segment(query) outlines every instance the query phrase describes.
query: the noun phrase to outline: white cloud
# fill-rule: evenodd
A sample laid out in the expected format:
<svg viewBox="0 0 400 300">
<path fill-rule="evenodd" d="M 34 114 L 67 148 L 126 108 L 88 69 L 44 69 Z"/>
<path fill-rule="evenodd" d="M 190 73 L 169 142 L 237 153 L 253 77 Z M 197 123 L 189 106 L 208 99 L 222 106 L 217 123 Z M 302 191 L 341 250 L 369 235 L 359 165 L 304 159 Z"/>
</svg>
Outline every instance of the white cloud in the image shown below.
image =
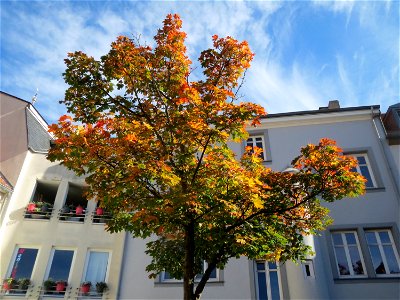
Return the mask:
<svg viewBox="0 0 400 300">
<path fill-rule="evenodd" d="M 38 109 L 52 123 L 65 111 L 57 102 L 63 97 L 66 86 L 61 76 L 65 68 L 63 61 L 69 51 L 81 50 L 97 58 L 108 52 L 110 43 L 120 34 L 142 36 L 142 41 L 149 44 L 167 13 L 179 13 L 183 20 L 183 28 L 188 34 L 187 47 L 194 66 L 198 66 L 196 59 L 201 51 L 211 46 L 211 35 L 216 34 L 223 36 L 229 35 L 239 40 L 247 40 L 256 55 L 242 91 L 246 99 L 260 103 L 270 112 L 282 112 L 317 108 L 331 99 L 340 98 L 342 105 L 358 105 L 367 101 L 374 103 L 398 101 L 398 65 L 380 70 L 373 79 L 364 74 L 371 72 L 371 58 L 386 52 L 388 57 L 398 56 L 398 45 L 394 47 L 393 32 L 398 32 L 398 28 L 381 26 L 376 4 L 361 3 L 354 1 L 316 1 L 314 8 L 345 15 L 348 25 L 358 18 L 360 25 L 369 30 L 374 49 L 356 48 L 351 53 L 339 52 L 335 60 L 318 63 L 306 56 L 289 61 L 281 55 L 292 41 L 298 13 L 307 8 L 287 2 L 180 2 L 152 3 L 123 1 L 116 4 L 112 2 L 16 2 L 1 13 L 2 21 L 2 41 L 7 38 L 7 49 L 14 51 L 15 55 L 1 58 L 2 72 L 7 71 L 7 76 L 2 75 L 2 86 L 17 91 L 16 96 L 29 100 L 39 87 Z M 393 8 L 391 2 L 386 2 L 383 9 L 387 16 Z M 278 13 L 283 17 L 275 18 Z"/>
</svg>

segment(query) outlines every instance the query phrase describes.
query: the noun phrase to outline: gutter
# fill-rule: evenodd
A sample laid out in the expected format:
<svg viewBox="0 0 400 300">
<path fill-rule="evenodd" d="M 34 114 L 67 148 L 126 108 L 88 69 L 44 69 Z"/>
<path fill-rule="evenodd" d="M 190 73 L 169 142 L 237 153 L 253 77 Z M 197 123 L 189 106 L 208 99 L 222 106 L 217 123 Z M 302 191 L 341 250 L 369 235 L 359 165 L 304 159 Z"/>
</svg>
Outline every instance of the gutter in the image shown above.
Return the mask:
<svg viewBox="0 0 400 300">
<path fill-rule="evenodd" d="M 396 180 L 397 176 L 396 172 L 393 167 L 395 164 L 392 158 L 392 156 L 388 145 L 386 142 L 386 136 L 387 134 L 385 129 L 380 118 L 380 112 L 376 113 L 373 106 L 371 106 L 371 112 L 372 122 L 374 126 L 376 134 L 380 143 L 380 147 L 384 156 L 386 165 L 389 170 L 389 176 L 391 180 L 394 187 L 395 192 L 397 195 L 397 201 L 400 202 L 400 191 L 399 182 Z M 385 137 L 382 137 L 379 131 L 376 121 L 377 117 L 378 118 Z"/>
</svg>

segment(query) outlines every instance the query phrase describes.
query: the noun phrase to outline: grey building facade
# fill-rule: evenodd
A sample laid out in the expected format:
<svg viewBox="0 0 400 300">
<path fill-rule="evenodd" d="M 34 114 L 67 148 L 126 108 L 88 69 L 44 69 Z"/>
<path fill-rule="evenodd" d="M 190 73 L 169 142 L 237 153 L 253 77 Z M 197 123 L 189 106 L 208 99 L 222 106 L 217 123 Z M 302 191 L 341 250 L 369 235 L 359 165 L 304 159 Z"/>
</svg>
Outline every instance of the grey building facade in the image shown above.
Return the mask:
<svg viewBox="0 0 400 300">
<path fill-rule="evenodd" d="M 319 110 L 268 115 L 261 120 L 261 125 L 256 128 L 248 128 L 250 135 L 249 139 L 243 143 L 231 144 L 232 148 L 238 155 L 242 154 L 246 145 L 256 145 L 264 148 L 264 165 L 277 171 L 282 171 L 288 168 L 292 159 L 298 155 L 301 147 L 309 143 L 317 143 L 322 138 L 334 139 L 346 154 L 354 156 L 360 162 L 357 170 L 368 179 L 366 193 L 362 196 L 326 204 L 334 221 L 332 225 L 318 236 L 305 236 L 305 242 L 313 247 L 315 254 L 303 262 L 296 264 L 290 262 L 278 263 L 262 261 L 251 261 L 244 257 L 231 260 L 223 271 L 218 269 L 215 276 L 207 285 L 201 299 L 396 299 L 400 299 L 400 278 L 399 241 L 400 207 L 399 182 L 396 176 L 395 153 L 389 145 L 379 106 L 369 106 L 346 108 L 340 108 L 338 101 L 334 101 Z M 145 241 L 131 238 L 127 233 L 119 295 L 121 299 L 182 299 L 182 282 L 160 276 L 154 280 L 147 278 L 145 267 L 151 260 L 144 255 Z"/>
</svg>

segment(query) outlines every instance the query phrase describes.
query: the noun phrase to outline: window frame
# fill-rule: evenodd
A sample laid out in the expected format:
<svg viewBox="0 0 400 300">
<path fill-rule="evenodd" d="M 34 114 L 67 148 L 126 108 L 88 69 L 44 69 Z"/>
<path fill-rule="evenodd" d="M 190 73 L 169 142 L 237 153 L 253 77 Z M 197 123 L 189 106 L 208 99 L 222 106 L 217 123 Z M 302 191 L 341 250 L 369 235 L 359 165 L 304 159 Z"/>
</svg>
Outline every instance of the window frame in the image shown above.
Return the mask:
<svg viewBox="0 0 400 300">
<path fill-rule="evenodd" d="M 278 281 L 279 295 L 279 299 L 283 299 L 283 290 L 281 276 L 280 271 L 280 267 L 278 262 L 271 262 L 276 264 L 276 268 L 270 268 L 269 261 L 263 260 L 255 260 L 254 263 L 255 284 L 256 290 L 256 300 L 260 299 L 259 281 L 258 277 L 258 273 L 262 273 L 263 272 L 265 273 L 266 287 L 267 292 L 266 299 L 272 299 L 272 295 L 270 275 L 271 272 L 276 272 Z M 258 270 L 257 265 L 259 263 L 263 263 L 264 265 L 264 270 Z"/>
<path fill-rule="evenodd" d="M 89 260 L 91 251 L 92 252 L 97 252 L 108 253 L 107 266 L 104 278 L 104 282 L 108 282 L 108 278 L 109 276 L 111 259 L 112 253 L 110 250 L 100 249 L 89 248 L 87 251 L 85 261 L 85 263 L 82 276 L 82 282 L 86 281 L 87 270 L 89 265 Z M 92 282 L 92 286 L 91 289 L 95 288 L 95 284 L 97 283 Z"/>
<path fill-rule="evenodd" d="M 367 278 L 368 275 L 359 239 L 357 230 L 338 230 L 331 232 L 331 240 L 333 248 L 333 252 L 336 264 L 335 265 L 339 278 L 343 279 L 344 278 Z M 346 233 L 353 233 L 354 235 L 358 252 L 361 262 L 364 274 L 354 274 L 354 270 L 352 266 L 351 255 L 350 257 L 349 246 L 347 240 L 345 236 Z M 333 234 L 340 234 L 343 244 L 344 251 L 345 251 L 347 266 L 350 272 L 350 275 L 341 275 L 340 273 L 338 261 L 335 248 L 336 247 L 341 245 L 335 245 L 333 239 Z M 352 246 L 354 245 L 349 245 Z"/>
<path fill-rule="evenodd" d="M 61 247 L 53 247 L 51 250 L 50 254 L 45 273 L 44 280 L 50 279 L 50 277 L 49 277 L 52 264 L 53 264 L 54 256 L 56 250 L 62 250 L 71 251 L 74 253 L 73 254 L 69 271 L 68 276 L 68 277 L 66 280 L 69 285 L 71 278 L 71 274 L 73 273 L 73 269 L 76 257 L 76 254 L 77 252 L 75 248 Z M 58 280 L 61 278 L 51 278 L 54 280 Z"/>
<path fill-rule="evenodd" d="M 368 252 L 370 256 L 373 265 L 373 260 L 371 250 L 369 246 L 370 246 L 366 237 L 366 233 L 371 232 L 373 232 L 377 241 L 376 247 L 377 245 L 385 268 L 386 273 L 384 274 L 377 274 L 374 266 L 373 266 L 374 272 L 376 277 L 382 278 L 387 277 L 400 277 L 400 272 L 396 274 L 394 274 L 388 273 L 389 269 L 388 267 L 386 255 L 384 249 L 383 251 L 383 246 L 385 245 L 389 245 L 388 243 L 383 243 L 379 235 L 379 232 L 387 232 L 390 240 L 390 245 L 392 249 L 395 257 L 395 259 L 400 270 L 400 259 L 397 247 L 390 229 L 384 228 L 374 229 L 372 228 L 368 229 L 368 228 L 364 230 L 364 234 L 367 244 L 368 248 Z"/>
<path fill-rule="evenodd" d="M 162 283 L 183 283 L 183 279 L 167 278 L 165 278 L 166 271 L 164 271 L 160 273 L 159 277 L 159 281 Z M 209 282 L 220 282 L 220 270 L 217 268 L 215 268 L 216 276 L 215 278 L 210 277 L 208 281 Z M 201 279 L 201 277 L 197 278 L 198 275 L 202 275 L 206 269 L 208 265 L 209 264 L 205 261 L 204 260 L 203 267 L 203 273 L 197 274 L 195 277 L 195 282 L 199 282 Z"/>
<path fill-rule="evenodd" d="M 369 175 L 371 179 L 372 186 L 366 186 L 366 189 L 371 189 L 376 188 L 378 187 L 373 170 L 372 169 L 371 163 L 369 158 L 368 153 L 351 153 L 350 155 L 354 157 L 357 161 L 358 163 L 358 157 L 362 157 L 364 158 L 366 163 L 362 165 L 361 166 L 366 166 L 368 170 Z M 365 177 L 362 172 L 360 168 L 359 162 L 355 168 L 357 172 L 361 175 Z"/>
<path fill-rule="evenodd" d="M 259 138 L 261 138 L 262 147 L 262 151 L 263 161 L 267 161 L 267 153 L 266 149 L 265 136 L 260 134 L 256 134 L 258 135 L 249 135 L 249 136 L 245 142 L 245 147 L 249 147 L 248 143 L 250 138 L 251 140 L 252 146 L 249 146 L 253 148 L 255 147 L 257 143 L 256 139 Z"/>
<path fill-rule="evenodd" d="M 314 263 L 312 259 L 308 259 L 303 262 L 302 263 L 303 274 L 306 280 L 307 279 L 315 279 L 315 274 Z M 306 267 L 308 266 L 309 267 L 309 271 L 310 275 L 307 275 L 307 271 Z"/>
<path fill-rule="evenodd" d="M 31 274 L 29 278 L 31 281 L 37 265 L 38 258 L 40 253 L 40 248 L 35 246 L 25 245 L 16 245 L 13 253 L 11 257 L 7 271 L 7 275 L 6 278 L 11 277 L 13 267 L 17 258 L 18 253 L 19 249 L 23 248 L 26 249 L 36 249 L 37 251 L 35 261 L 32 267 Z"/>
<path fill-rule="evenodd" d="M 344 281 L 353 282 L 361 282 L 364 280 L 373 280 L 375 281 L 392 279 L 399 280 L 399 274 L 389 274 L 382 276 L 377 276 L 373 264 L 372 258 L 370 254 L 365 232 L 376 230 L 386 230 L 390 232 L 392 245 L 400 256 L 400 232 L 398 228 L 398 224 L 394 222 L 387 222 L 378 224 L 362 223 L 358 224 L 338 225 L 329 226 L 329 228 L 323 233 L 328 251 L 331 270 L 333 278 L 336 283 L 346 282 Z M 363 257 L 365 266 L 365 277 L 357 276 L 358 277 L 340 276 L 339 275 L 332 237 L 332 233 L 343 231 L 356 231 L 357 233 L 358 240 Z"/>
</svg>

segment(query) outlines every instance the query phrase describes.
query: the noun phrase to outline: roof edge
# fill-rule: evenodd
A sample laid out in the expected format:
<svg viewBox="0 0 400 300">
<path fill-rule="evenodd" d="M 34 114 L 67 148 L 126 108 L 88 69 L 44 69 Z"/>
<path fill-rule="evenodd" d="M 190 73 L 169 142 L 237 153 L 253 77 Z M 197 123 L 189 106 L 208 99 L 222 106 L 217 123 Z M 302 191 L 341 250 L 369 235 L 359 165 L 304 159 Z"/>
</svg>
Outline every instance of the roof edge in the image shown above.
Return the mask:
<svg viewBox="0 0 400 300">
<path fill-rule="evenodd" d="M 320 114 L 333 113 L 342 112 L 355 111 L 376 109 L 380 109 L 380 105 L 371 105 L 367 106 L 349 107 L 344 108 L 330 109 L 325 108 L 325 109 L 312 110 L 304 111 L 289 112 L 283 113 L 268 114 L 264 116 L 261 116 L 261 119 L 275 118 L 289 116 L 310 115 Z"/>
</svg>

